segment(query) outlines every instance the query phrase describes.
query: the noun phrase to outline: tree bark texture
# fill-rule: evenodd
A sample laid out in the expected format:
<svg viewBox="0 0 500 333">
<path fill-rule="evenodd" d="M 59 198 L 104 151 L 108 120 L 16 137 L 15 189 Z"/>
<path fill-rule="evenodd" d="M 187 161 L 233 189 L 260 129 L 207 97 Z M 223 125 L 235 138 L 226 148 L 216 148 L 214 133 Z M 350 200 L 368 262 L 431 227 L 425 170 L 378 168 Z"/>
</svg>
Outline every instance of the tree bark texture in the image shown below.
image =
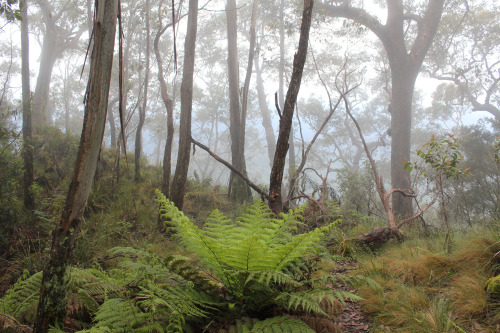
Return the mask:
<svg viewBox="0 0 500 333">
<path fill-rule="evenodd" d="M 194 66 L 198 13 L 198 0 L 189 0 L 189 10 L 187 32 L 185 43 L 183 78 L 181 86 L 181 114 L 179 134 L 179 147 L 178 156 L 175 173 L 173 178 L 170 198 L 178 209 L 182 210 L 184 199 L 185 187 L 189 165 L 190 157 L 192 106 L 193 86 Z"/>
<path fill-rule="evenodd" d="M 229 85 L 230 115 L 230 125 L 231 147 L 232 165 L 241 172 L 246 173 L 245 167 L 244 148 L 245 139 L 244 136 L 245 131 L 244 127 L 245 120 L 240 105 L 239 82 L 239 70 L 237 44 L 237 9 L 235 0 L 228 0 L 226 8 L 228 49 L 228 75 Z M 229 187 L 229 195 L 231 199 L 237 202 L 243 202 L 249 198 L 248 194 L 247 185 L 242 178 L 233 172 L 231 172 Z"/>
<path fill-rule="evenodd" d="M 300 87 L 303 70 L 305 64 L 307 53 L 312 13 L 312 9 L 314 4 L 314 0 L 304 0 L 304 5 L 298 50 L 294 57 L 293 70 L 283 109 L 282 116 L 280 120 L 280 126 L 272 170 L 270 178 L 270 195 L 269 208 L 273 211 L 277 217 L 282 210 L 283 201 L 281 196 L 282 182 L 286 156 L 288 151 L 290 134 L 294 110 L 298 94 Z"/>
<path fill-rule="evenodd" d="M 143 103 L 141 108 L 139 108 L 139 122 L 137 128 L 136 134 L 135 151 L 135 170 L 134 179 L 136 182 L 140 180 L 141 172 L 141 165 L 142 143 L 142 131 L 145 123 L 146 113 L 148 98 L 149 74 L 150 60 L 150 18 L 149 14 L 150 8 L 150 1 L 146 0 L 145 12 L 146 28 L 146 49 L 145 54 L 146 58 L 145 63 L 145 71 L 144 86 Z"/>
<path fill-rule="evenodd" d="M 423 16 L 405 14 L 403 0 L 387 0 L 387 24 L 381 24 L 376 17 L 371 15 L 362 8 L 352 7 L 348 5 L 330 5 L 324 4 L 320 7 L 328 16 L 346 18 L 355 21 L 371 30 L 382 42 L 387 53 L 391 70 L 391 79 L 392 91 L 391 110 L 392 114 L 391 121 L 392 142 L 391 147 L 391 177 L 392 187 L 407 191 L 410 189 L 410 175 L 403 167 L 404 162 L 410 160 L 411 111 L 413 94 L 415 82 L 425 57 L 435 35 L 440 21 L 443 8 L 444 0 L 429 0 Z M 395 215 L 406 219 L 413 214 L 412 199 L 405 197 L 396 192 L 392 198 L 393 207 Z M 405 21 L 415 20 L 417 24 L 417 35 L 407 50 L 405 35 Z"/>
<path fill-rule="evenodd" d="M 74 172 L 62 214 L 53 235 L 50 258 L 44 270 L 37 313 L 34 323 L 34 332 L 39 333 L 48 331 L 50 325 L 61 323 L 66 313 L 66 296 L 70 275 L 72 253 L 94 176 L 104 131 L 112 65 L 118 7 L 118 0 L 96 0 L 97 13 L 94 28 L 95 43 L 92 55 L 87 100 L 81 139 L 76 161 Z"/>
<path fill-rule="evenodd" d="M 23 178 L 24 206 L 27 211 L 33 211 L 35 207 L 34 197 L 31 188 L 33 181 L 33 157 L 32 134 L 32 120 L 30 80 L 29 63 L 29 47 L 28 14 L 27 10 L 28 2 L 29 1 L 25 0 L 20 2 L 22 19 L 21 24 L 21 34 L 22 72 L 22 89 L 23 111 L 23 125 L 22 129 L 23 135 L 23 155 L 24 171 Z"/>
</svg>

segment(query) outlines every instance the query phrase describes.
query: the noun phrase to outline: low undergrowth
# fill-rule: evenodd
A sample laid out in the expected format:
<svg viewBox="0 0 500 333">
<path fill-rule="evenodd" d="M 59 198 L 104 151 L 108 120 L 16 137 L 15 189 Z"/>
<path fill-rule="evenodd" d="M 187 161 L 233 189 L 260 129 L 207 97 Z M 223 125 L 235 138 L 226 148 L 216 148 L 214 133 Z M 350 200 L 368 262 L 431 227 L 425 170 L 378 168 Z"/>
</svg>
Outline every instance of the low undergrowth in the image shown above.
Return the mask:
<svg viewBox="0 0 500 333">
<path fill-rule="evenodd" d="M 374 318 L 374 332 L 496 332 L 499 327 L 500 315 L 500 301 L 499 294 L 495 292 L 488 292 L 488 280 L 500 272 L 500 239 L 498 231 L 486 233 L 483 231 L 475 233 L 470 230 L 467 234 L 455 235 L 454 239 L 455 249 L 451 254 L 443 252 L 444 237 L 439 236 L 410 239 L 402 243 L 389 244 L 375 254 L 359 256 L 359 273 L 376 281 L 380 287 L 363 286 L 359 290 L 359 295 L 364 298 L 362 305 L 363 310 Z"/>
</svg>

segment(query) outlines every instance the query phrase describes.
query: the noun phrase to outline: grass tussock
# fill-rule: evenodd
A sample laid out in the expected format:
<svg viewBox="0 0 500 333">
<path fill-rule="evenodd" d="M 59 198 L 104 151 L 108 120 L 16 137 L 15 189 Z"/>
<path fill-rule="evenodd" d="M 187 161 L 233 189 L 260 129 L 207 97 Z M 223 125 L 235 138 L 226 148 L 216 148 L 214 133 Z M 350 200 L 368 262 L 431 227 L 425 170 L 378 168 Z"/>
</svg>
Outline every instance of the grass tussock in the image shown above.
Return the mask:
<svg viewBox="0 0 500 333">
<path fill-rule="evenodd" d="M 495 295 L 489 295 L 486 287 L 488 279 L 498 274 L 498 254 L 500 250 L 500 242 L 493 232 L 489 238 L 484 235 L 465 235 L 454 239 L 455 251 L 449 254 L 443 252 L 442 239 L 434 236 L 433 241 L 419 239 L 409 240 L 401 244 L 392 244 L 383 249 L 375 256 L 371 255 L 360 258 L 360 273 L 370 277 L 379 284 L 380 288 L 365 286 L 359 289 L 358 294 L 365 299 L 362 302 L 363 310 L 374 318 L 374 331 L 381 331 L 388 326 L 392 332 L 466 332 L 470 331 L 495 332 L 500 319 L 498 302 Z"/>
</svg>

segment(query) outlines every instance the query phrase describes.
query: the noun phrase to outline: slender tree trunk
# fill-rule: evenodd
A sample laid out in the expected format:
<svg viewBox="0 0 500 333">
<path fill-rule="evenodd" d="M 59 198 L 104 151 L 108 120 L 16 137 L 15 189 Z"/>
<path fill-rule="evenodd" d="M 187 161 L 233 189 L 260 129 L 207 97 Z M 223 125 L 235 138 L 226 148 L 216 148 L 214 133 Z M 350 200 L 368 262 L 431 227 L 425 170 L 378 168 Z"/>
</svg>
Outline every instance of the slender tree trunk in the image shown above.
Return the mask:
<svg viewBox="0 0 500 333">
<path fill-rule="evenodd" d="M 150 7 L 150 1 L 146 0 L 146 9 L 145 7 L 146 15 L 146 53 L 145 70 L 143 103 L 142 108 L 139 108 L 139 121 L 136 134 L 135 151 L 135 172 L 134 179 L 136 182 L 140 180 L 141 172 L 141 165 L 142 143 L 142 132 L 145 121 L 148 98 L 149 73 L 150 59 L 150 19 L 149 15 Z"/>
<path fill-rule="evenodd" d="M 280 127 L 278 139 L 276 147 L 276 151 L 270 177 L 270 196 L 269 207 L 277 217 L 281 211 L 283 203 L 281 195 L 283 175 L 285 165 L 285 161 L 288 150 L 290 133 L 292 125 L 293 116 L 295 105 L 300 87 L 303 70 L 305 64 L 307 53 L 312 13 L 312 9 L 314 4 L 314 0 L 304 0 L 304 6 L 300 36 L 299 44 L 297 52 L 294 57 L 293 70 L 280 122 Z"/>
<path fill-rule="evenodd" d="M 185 43 L 183 78 L 181 86 L 181 112 L 178 156 L 175 173 L 173 179 L 170 198 L 178 209 L 182 209 L 184 200 L 185 187 L 189 165 L 190 158 L 191 136 L 192 101 L 195 52 L 197 28 L 198 10 L 198 0 L 189 0 L 189 10 L 187 32 Z"/>
<path fill-rule="evenodd" d="M 107 118 L 110 131 L 110 146 L 111 148 L 115 148 L 117 147 L 116 128 L 114 116 L 113 111 L 114 105 L 118 102 L 119 98 L 115 98 L 108 106 Z"/>
<path fill-rule="evenodd" d="M 240 106 L 239 83 L 239 70 L 237 44 L 237 9 L 235 0 L 228 0 L 226 8 L 228 46 L 228 70 L 229 88 L 230 110 L 230 129 L 231 143 L 232 165 L 238 170 L 245 174 L 244 144 L 245 140 L 244 135 L 245 131 L 244 126 L 244 118 Z M 249 199 L 247 186 L 243 179 L 233 172 L 231 172 L 229 187 L 229 195 L 231 199 L 237 202 L 242 202 Z"/>
<path fill-rule="evenodd" d="M 170 198 L 170 196 L 171 159 L 172 149 L 174 130 L 173 115 L 173 102 L 168 93 L 167 84 L 164 77 L 163 66 L 163 61 L 159 49 L 159 41 L 168 26 L 168 23 L 165 27 L 161 28 L 161 19 L 162 15 L 161 10 L 161 2 L 159 9 L 160 29 L 158 30 L 154 40 L 154 49 L 158 67 L 158 79 L 160 83 L 160 89 L 161 97 L 167 111 L 167 135 L 163 159 L 163 168 L 161 188 L 162 193 L 168 198 Z M 163 228 L 161 224 L 160 229 Z"/>
<path fill-rule="evenodd" d="M 33 148 L 32 144 L 31 103 L 30 78 L 29 69 L 29 47 L 28 14 L 27 10 L 28 2 L 28 0 L 20 1 L 22 19 L 21 24 L 21 41 L 22 63 L 22 88 L 23 110 L 23 150 L 24 172 L 23 178 L 24 204 L 25 209 L 29 211 L 33 211 L 35 207 L 34 198 L 31 188 L 33 181 Z"/>
<path fill-rule="evenodd" d="M 256 84 L 258 97 L 259 105 L 261 112 L 262 120 L 262 124 L 265 130 L 265 131 L 269 161 L 269 164 L 272 168 L 276 146 L 276 141 L 273 128 L 269 110 L 268 108 L 264 86 L 263 82 L 262 75 L 258 59 L 255 59 L 256 80 Z"/>
<path fill-rule="evenodd" d="M 112 65 L 118 7 L 118 0 L 96 0 L 98 10 L 94 24 L 95 38 L 95 43 L 92 55 L 87 98 L 83 128 L 73 176 L 61 217 L 53 234 L 50 258 L 44 270 L 37 313 L 34 322 L 34 333 L 46 333 L 50 326 L 61 323 L 66 313 L 67 288 L 70 278 L 70 267 L 72 259 L 72 253 L 94 176 L 104 131 Z"/>
</svg>

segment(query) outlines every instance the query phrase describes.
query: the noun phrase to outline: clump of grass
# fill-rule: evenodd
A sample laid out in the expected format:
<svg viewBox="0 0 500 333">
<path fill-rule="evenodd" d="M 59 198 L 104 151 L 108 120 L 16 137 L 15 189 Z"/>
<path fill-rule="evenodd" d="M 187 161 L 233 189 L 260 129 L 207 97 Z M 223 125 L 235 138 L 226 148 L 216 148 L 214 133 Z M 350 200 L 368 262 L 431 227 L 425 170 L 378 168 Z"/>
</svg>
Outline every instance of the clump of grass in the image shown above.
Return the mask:
<svg viewBox="0 0 500 333">
<path fill-rule="evenodd" d="M 451 305 L 456 315 L 464 320 L 470 320 L 474 318 L 479 318 L 484 315 L 487 310 L 488 305 L 485 287 L 487 279 L 482 273 L 477 271 L 475 275 L 461 275 L 453 279 L 450 284 L 449 293 L 452 300 Z"/>
<path fill-rule="evenodd" d="M 494 237 L 484 237 L 484 233 L 470 236 L 462 235 L 456 236 L 456 252 L 450 254 L 442 252 L 442 238 L 431 241 L 418 239 L 411 239 L 401 244 L 392 244 L 382 249 L 377 256 L 367 256 L 359 258 L 361 273 L 372 278 L 380 285 L 381 289 L 365 286 L 359 289 L 358 294 L 365 299 L 361 303 L 364 311 L 374 317 L 375 325 L 385 326 L 396 332 L 464 332 L 470 329 L 476 330 L 480 328 L 486 330 L 494 327 L 500 318 L 493 309 L 497 309 L 491 296 L 489 297 L 485 288 L 487 279 L 495 275 L 497 257 L 500 250 L 500 242 Z"/>
</svg>

